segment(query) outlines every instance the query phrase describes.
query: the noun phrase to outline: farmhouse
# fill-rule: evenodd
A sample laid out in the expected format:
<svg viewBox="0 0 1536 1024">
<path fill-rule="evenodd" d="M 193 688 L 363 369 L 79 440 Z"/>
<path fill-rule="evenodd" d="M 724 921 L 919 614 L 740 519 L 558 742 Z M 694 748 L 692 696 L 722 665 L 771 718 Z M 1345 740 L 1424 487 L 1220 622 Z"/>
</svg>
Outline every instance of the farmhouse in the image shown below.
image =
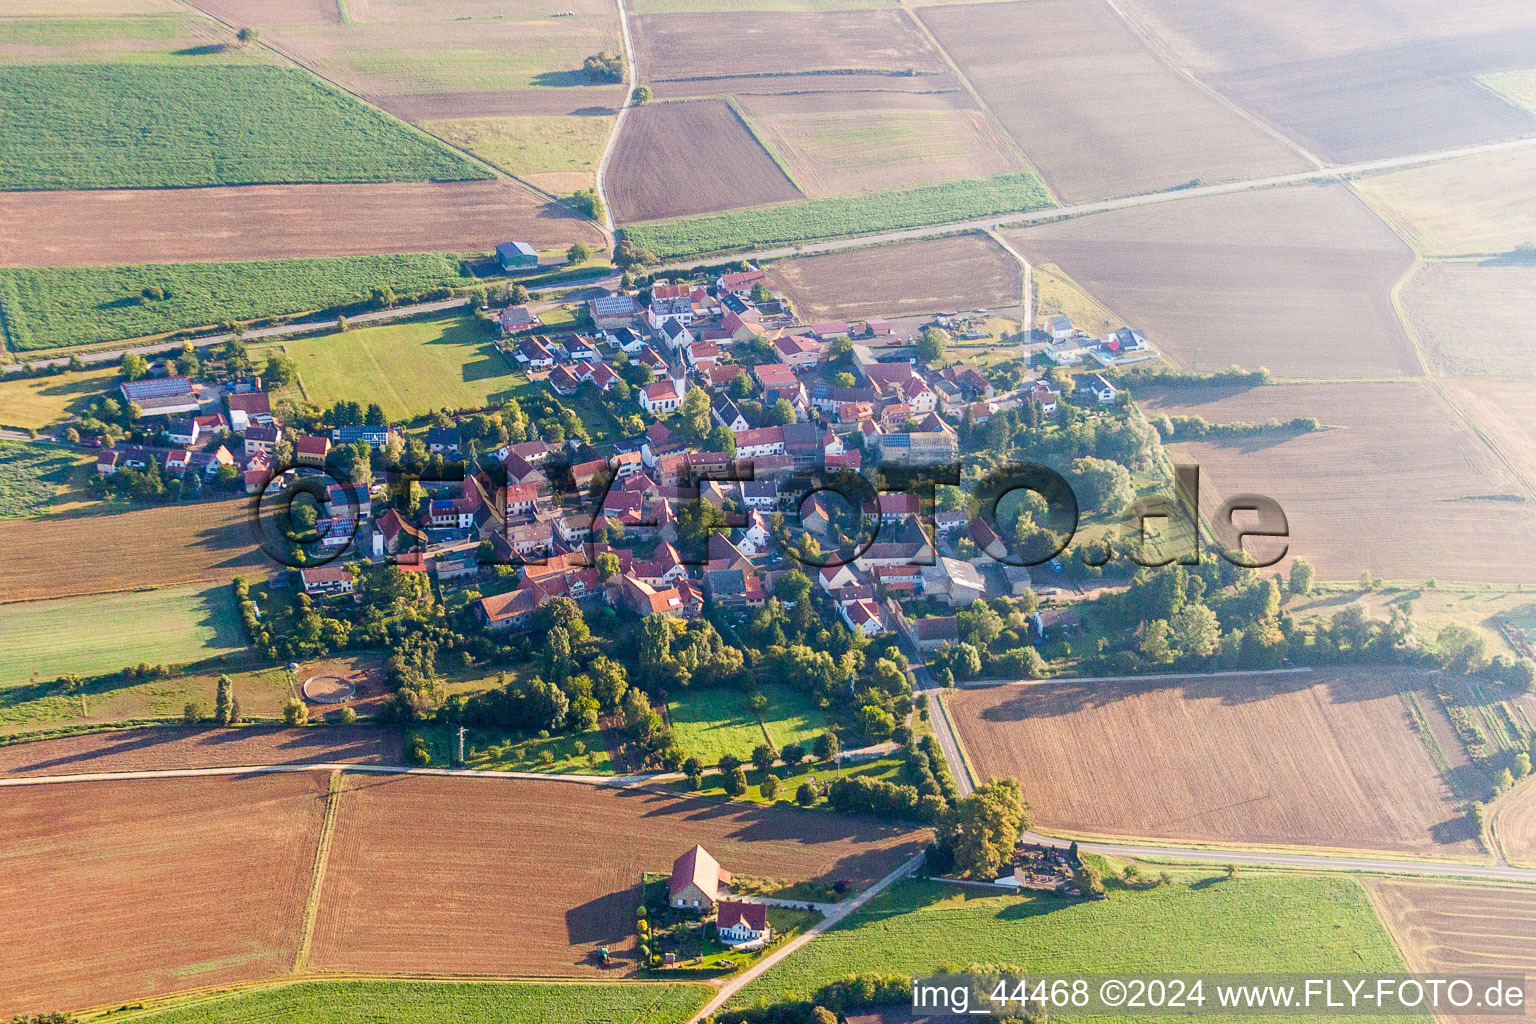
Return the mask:
<svg viewBox="0 0 1536 1024">
<path fill-rule="evenodd" d="M 226 402 L 230 416 L 231 429 L 237 434 L 243 434 L 252 426 L 270 427 L 274 422 L 268 394 L 263 391 L 252 391 L 247 393 L 226 395 Z"/>
<path fill-rule="evenodd" d="M 347 565 L 331 564 L 313 568 L 302 569 L 299 573 L 304 593 L 310 596 L 333 596 L 353 593 L 355 589 L 355 578 Z"/>
<path fill-rule="evenodd" d="M 498 262 L 504 272 L 522 269 L 534 269 L 538 267 L 539 261 L 538 252 L 528 242 L 513 241 L 497 245 L 495 251 Z"/>
<path fill-rule="evenodd" d="M 767 922 L 767 906 L 762 904 L 726 900 L 719 903 L 717 921 L 717 929 L 722 940 L 735 945 L 766 943 L 771 937 L 771 930 Z"/>
<path fill-rule="evenodd" d="M 624 294 L 602 296 L 589 300 L 588 307 L 591 320 L 598 330 L 616 330 L 629 327 L 635 320 L 638 313 L 638 308 L 633 298 Z"/>
<path fill-rule="evenodd" d="M 331 439 L 323 436 L 301 435 L 294 441 L 295 461 L 302 465 L 323 466 L 331 447 Z"/>
<path fill-rule="evenodd" d="M 674 860 L 668 884 L 669 903 L 674 907 L 701 911 L 706 913 L 714 908 L 723 888 L 728 889 L 733 876 L 719 866 L 717 861 L 698 844 Z"/>
</svg>

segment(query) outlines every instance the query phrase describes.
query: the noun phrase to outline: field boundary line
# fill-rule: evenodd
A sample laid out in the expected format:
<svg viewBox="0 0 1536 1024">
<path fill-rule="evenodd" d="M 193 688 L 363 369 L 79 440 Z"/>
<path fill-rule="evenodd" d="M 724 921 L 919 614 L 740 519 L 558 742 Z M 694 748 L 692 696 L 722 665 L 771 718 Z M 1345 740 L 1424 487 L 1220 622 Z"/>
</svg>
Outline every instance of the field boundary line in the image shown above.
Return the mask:
<svg viewBox="0 0 1536 1024">
<path fill-rule="evenodd" d="M 759 145 L 795 189 L 805 198 L 813 198 L 803 187 L 792 172 L 787 162 L 775 148 L 771 146 L 765 134 L 758 129 L 734 95 L 724 96 L 724 102 L 748 133 Z"/>
<path fill-rule="evenodd" d="M 1506 810 L 1521 796 L 1536 787 L 1536 772 L 1521 780 L 1506 793 L 1497 798 L 1494 808 L 1488 816 L 1486 829 L 1490 845 L 1495 856 L 1501 863 L 1514 867 L 1533 867 L 1525 861 L 1509 859 L 1499 827 L 1501 820 Z"/>
<path fill-rule="evenodd" d="M 1019 158 L 1023 165 L 1042 185 L 1050 198 L 1058 207 L 1067 205 L 1055 188 L 1029 157 L 1021 145 L 1007 129 L 958 64 L 913 8 L 900 4 L 900 10 L 939 55 L 960 84 L 1014 154 Z"/>
<path fill-rule="evenodd" d="M 1319 169 L 1327 168 L 1328 164 L 1268 121 L 1235 102 L 1201 80 L 1183 64 L 1175 59 L 1174 55 L 1153 32 L 1122 9 L 1116 0 L 1104 0 L 1107 6 L 1156 60 L 1177 75 L 1194 85 L 1196 89 L 1292 150 Z"/>
<path fill-rule="evenodd" d="M 343 790 L 343 771 L 335 770 L 330 774 L 322 823 L 318 839 L 310 889 L 307 898 L 301 928 L 300 940 L 295 956 L 292 973 L 299 974 L 306 970 L 310 954 L 314 929 L 334 832 L 339 803 Z"/>
</svg>

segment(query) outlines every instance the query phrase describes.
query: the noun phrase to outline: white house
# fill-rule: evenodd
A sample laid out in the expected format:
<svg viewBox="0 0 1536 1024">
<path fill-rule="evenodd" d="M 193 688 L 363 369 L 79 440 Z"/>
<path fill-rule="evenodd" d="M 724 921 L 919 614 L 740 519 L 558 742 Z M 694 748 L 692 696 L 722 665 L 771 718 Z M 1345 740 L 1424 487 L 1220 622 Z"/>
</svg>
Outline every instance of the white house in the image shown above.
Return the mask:
<svg viewBox="0 0 1536 1024">
<path fill-rule="evenodd" d="M 733 945 L 767 943 L 771 938 L 771 929 L 767 922 L 767 908 L 765 904 L 723 900 L 718 903 L 717 929 L 721 940 Z"/>
<path fill-rule="evenodd" d="M 1056 315 L 1046 318 L 1044 325 L 1044 331 L 1053 340 L 1064 340 L 1072 337 L 1074 329 L 1069 317 L 1065 315 Z"/>
<path fill-rule="evenodd" d="M 654 299 L 648 308 L 647 321 L 653 330 L 660 332 L 667 322 L 677 322 L 685 326 L 693 321 L 695 313 L 691 299 L 687 296 L 670 297 Z"/>
<path fill-rule="evenodd" d="M 1096 374 L 1088 379 L 1088 386 L 1100 404 L 1111 404 L 1115 402 L 1118 395 L 1118 391 L 1115 386 L 1102 376 Z"/>
<path fill-rule="evenodd" d="M 662 416 L 671 414 L 679 408 L 685 388 L 684 381 L 669 379 L 651 383 L 640 391 L 638 401 L 642 408 L 653 416 Z"/>
<path fill-rule="evenodd" d="M 676 319 L 666 319 L 658 329 L 658 333 L 669 349 L 675 352 L 692 345 L 695 339 L 683 323 Z"/>
</svg>

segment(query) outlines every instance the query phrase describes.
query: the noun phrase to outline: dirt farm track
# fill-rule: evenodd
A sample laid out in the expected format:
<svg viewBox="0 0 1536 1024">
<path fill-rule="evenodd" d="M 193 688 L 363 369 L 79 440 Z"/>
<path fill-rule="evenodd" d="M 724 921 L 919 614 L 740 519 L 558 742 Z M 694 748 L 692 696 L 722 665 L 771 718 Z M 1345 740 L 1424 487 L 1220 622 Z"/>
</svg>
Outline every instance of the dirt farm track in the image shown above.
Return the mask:
<svg viewBox="0 0 1536 1024">
<path fill-rule="evenodd" d="M 1461 808 L 1415 730 L 1392 672 L 1353 671 L 1279 676 L 1194 677 L 1140 682 L 1051 682 L 962 690 L 946 700 L 972 765 L 981 777 L 1017 776 L 1043 828 L 1089 834 L 1238 844 L 1388 851 L 1404 854 L 1473 857 L 1480 855 Z M 1431 700 L 1419 700 L 1427 714 L 1441 714 Z"/>
<path fill-rule="evenodd" d="M 306 964 L 311 970 L 622 978 L 632 968 L 634 911 L 642 871 L 664 871 L 691 843 L 701 843 L 739 876 L 872 883 L 921 849 L 929 832 L 828 814 L 553 781 L 405 776 L 346 776 L 330 798 L 324 770 L 265 775 L 41 784 L 6 790 L 0 814 L 0 915 L 8 924 L 7 956 L 0 959 L 0 1020 L 19 1013 L 72 1010 L 289 973 L 298 956 L 328 804 L 333 824 Z M 591 955 L 602 944 L 618 954 L 614 966 L 600 970 Z M 31 912 L 46 899 L 50 914 Z"/>
</svg>

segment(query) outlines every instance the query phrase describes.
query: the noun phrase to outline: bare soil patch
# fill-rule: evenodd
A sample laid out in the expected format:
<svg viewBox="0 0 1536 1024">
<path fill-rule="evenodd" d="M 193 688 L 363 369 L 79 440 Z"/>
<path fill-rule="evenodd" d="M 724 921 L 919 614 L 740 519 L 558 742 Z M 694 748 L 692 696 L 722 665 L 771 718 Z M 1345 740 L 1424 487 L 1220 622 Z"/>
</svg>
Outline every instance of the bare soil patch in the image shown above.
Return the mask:
<svg viewBox="0 0 1536 1024">
<path fill-rule="evenodd" d="M 154 262 L 186 262 L 359 255 L 390 252 L 482 252 L 511 239 L 525 240 L 539 248 L 556 248 L 580 240 L 601 244 L 601 235 L 592 223 L 507 180 L 455 183 L 296 185 L 136 190 L 0 192 L 0 265 L 27 266 L 113 265 Z M 110 223 L 114 230 L 104 233 L 99 226 Z"/>
<path fill-rule="evenodd" d="M 192 504 L 155 507 L 119 513 L 74 515 L 40 519 L 0 520 L 0 551 L 29 552 L 30 556 L 0 559 L 0 601 L 27 600 L 160 587 L 207 580 L 228 580 L 272 565 L 254 542 L 248 525 L 248 510 L 245 501 L 231 499 Z"/>
<path fill-rule="evenodd" d="M 966 93 L 955 92 L 931 94 L 883 93 L 881 102 L 869 103 L 870 93 L 839 92 L 806 95 L 746 96 L 739 101 L 768 146 L 788 165 L 795 179 L 808 194 L 823 195 L 897 189 L 932 180 L 980 177 L 1024 169 L 1023 162 Z"/>
<path fill-rule="evenodd" d="M 772 265 L 769 273 L 775 284 L 786 292 L 801 317 L 810 321 L 902 316 L 951 310 L 993 309 L 1020 306 L 1022 299 L 1022 271 L 1019 264 L 991 239 L 976 233 L 936 239 L 912 241 L 785 260 Z"/>
<path fill-rule="evenodd" d="M 1201 466 L 1201 508 L 1211 516 L 1226 497 L 1241 493 L 1264 493 L 1280 503 L 1289 519 L 1289 556 L 1309 559 L 1324 579 L 1355 580 L 1364 569 L 1386 579 L 1529 582 L 1531 560 L 1536 557 L 1536 503 L 1520 500 L 1521 484 L 1430 385 L 1415 382 L 1275 385 L 1247 390 L 1216 389 L 1157 392 L 1144 388 L 1137 396 L 1147 414 L 1199 415 L 1216 424 L 1311 416 L 1332 429 L 1306 434 L 1278 433 L 1172 446 L 1178 459 Z"/>
<path fill-rule="evenodd" d="M 7 955 L 0 959 L 0 1015 L 65 1011 L 287 973 L 296 954 L 326 794 L 326 776 L 307 773 L 237 779 L 187 779 L 39 786 L 8 790 L 0 805 L 0 915 L 7 923 Z"/>
<path fill-rule="evenodd" d="M 1408 718 L 1395 673 L 1351 672 L 1321 675 L 1224 677 L 1140 682 L 1063 681 L 959 691 L 948 701 L 969 756 L 982 777 L 1017 776 L 1042 826 L 1069 831 L 1167 839 L 1471 856 L 1479 852 L 1465 817 Z"/>
<path fill-rule="evenodd" d="M 919 14 L 1058 195 L 1072 202 L 1165 189 L 1200 179 L 1207 183 L 1303 169 L 1307 165 L 1301 156 L 1164 65 L 1106 5 L 1060 0 L 1031 0 L 1025 2 L 921 8 Z"/>
<path fill-rule="evenodd" d="M 237 26 L 314 25 L 340 25 L 342 20 L 337 0 L 196 0 L 196 6 L 223 21 Z"/>
<path fill-rule="evenodd" d="M 781 879 L 844 879 L 862 885 L 879 878 L 923 847 L 928 832 L 822 813 L 715 802 L 639 791 L 525 780 L 400 777 L 349 779 L 341 801 L 314 939 L 312 963 L 317 969 L 576 976 L 618 975 L 634 966 L 634 914 L 642 871 L 669 871 L 671 860 L 695 843 L 703 844 L 727 869 L 740 874 Z M 605 944 L 616 954 L 617 963 L 606 970 L 595 965 L 593 953 Z"/>
<path fill-rule="evenodd" d="M 1092 215 L 1004 233 L 1032 263 L 1053 263 L 1185 367 L 1209 371 L 1235 364 L 1251 369 L 1264 366 L 1281 376 L 1328 377 L 1418 376 L 1421 371 L 1390 301 L 1391 288 L 1412 264 L 1412 251 L 1342 185 L 1310 185 L 1208 197 Z"/>
<path fill-rule="evenodd" d="M 224 729 L 164 727 L 100 732 L 0 746 L 0 775 L 69 775 L 108 772 L 335 762 L 370 764 L 400 764 L 403 756 L 403 735 L 397 730 L 368 726 L 339 728 L 315 726 L 303 728 L 251 725 Z"/>
<path fill-rule="evenodd" d="M 1479 73 L 1530 66 L 1536 47 L 1536 10 L 1527 5 L 1478 0 L 1449 9 L 1426 0 L 1375 0 L 1357 5 L 1305 0 L 1280 7 L 1250 4 L 1239 0 L 1132 0 L 1130 7 L 1179 60 L 1233 100 L 1261 116 L 1326 160 L 1345 162 L 1449 148 L 1530 133 L 1536 120 L 1477 84 Z"/>
<path fill-rule="evenodd" d="M 628 222 L 687 215 L 796 199 L 802 195 L 726 102 L 715 99 L 682 103 L 654 103 L 633 109 L 624 122 L 621 137 L 609 164 L 607 187 L 617 221 Z M 707 155 L 700 147 L 700 141 L 710 140 Z"/>
<path fill-rule="evenodd" d="M 1510 265 L 1493 262 L 1430 262 L 1420 267 L 1402 290 L 1403 309 L 1417 331 L 1427 358 L 1437 370 L 1449 375 L 1485 377 L 1536 377 L 1536 333 L 1530 326 L 1536 319 L 1536 265 Z"/>
<path fill-rule="evenodd" d="M 1458 405 L 1519 469 L 1529 480 L 1536 481 L 1536 386 L 1527 381 L 1449 381 L 1445 385 Z"/>
<path fill-rule="evenodd" d="M 883 87 L 931 91 L 940 80 L 945 88 L 954 86 L 943 60 L 901 10 L 854 10 L 809 12 L 724 12 L 648 15 L 631 18 L 639 65 L 648 84 L 669 84 L 668 91 L 657 89 L 657 96 L 719 95 L 755 81 L 760 92 L 790 92 L 808 88 L 837 89 Z M 866 79 L 849 83 L 844 78 Z"/>
<path fill-rule="evenodd" d="M 1536 974 L 1536 891 L 1528 887 L 1428 883 L 1376 879 L 1365 884 L 1410 971 L 1448 976 L 1472 973 L 1527 975 L 1526 1004 L 1536 995 L 1536 984 L 1529 979 Z M 1510 1018 L 1470 1013 L 1444 1015 L 1444 1019 L 1470 1024 L 1493 1023 Z"/>
</svg>

